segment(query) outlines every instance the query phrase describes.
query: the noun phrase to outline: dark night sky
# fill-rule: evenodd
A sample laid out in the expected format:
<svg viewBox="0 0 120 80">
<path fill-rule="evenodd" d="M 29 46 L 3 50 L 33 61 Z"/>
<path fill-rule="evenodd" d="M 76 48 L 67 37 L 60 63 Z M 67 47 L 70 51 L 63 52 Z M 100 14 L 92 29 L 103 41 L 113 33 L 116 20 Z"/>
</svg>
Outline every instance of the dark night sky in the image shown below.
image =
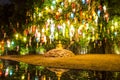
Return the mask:
<svg viewBox="0 0 120 80">
<path fill-rule="evenodd" d="M 0 0 L 0 5 L 10 4 L 11 3 L 10 0 Z"/>
</svg>

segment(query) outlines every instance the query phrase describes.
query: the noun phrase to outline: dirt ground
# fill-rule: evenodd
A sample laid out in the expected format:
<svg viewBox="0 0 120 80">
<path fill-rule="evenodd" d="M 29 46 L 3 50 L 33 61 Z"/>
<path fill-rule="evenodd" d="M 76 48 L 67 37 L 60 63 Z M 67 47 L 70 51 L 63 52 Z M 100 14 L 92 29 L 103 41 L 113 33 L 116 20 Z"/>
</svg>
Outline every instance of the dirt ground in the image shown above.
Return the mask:
<svg viewBox="0 0 120 80">
<path fill-rule="evenodd" d="M 120 71 L 120 55 L 114 54 L 86 54 L 84 55 L 76 55 L 72 57 L 45 57 L 42 55 L 27 55 L 23 56 L 13 55 L 4 56 L 0 56 L 0 59 L 15 60 L 13 61 L 24 62 L 30 64 L 37 65 L 41 65 L 47 67 L 61 68 L 76 69 L 92 70 L 103 71 Z"/>
</svg>

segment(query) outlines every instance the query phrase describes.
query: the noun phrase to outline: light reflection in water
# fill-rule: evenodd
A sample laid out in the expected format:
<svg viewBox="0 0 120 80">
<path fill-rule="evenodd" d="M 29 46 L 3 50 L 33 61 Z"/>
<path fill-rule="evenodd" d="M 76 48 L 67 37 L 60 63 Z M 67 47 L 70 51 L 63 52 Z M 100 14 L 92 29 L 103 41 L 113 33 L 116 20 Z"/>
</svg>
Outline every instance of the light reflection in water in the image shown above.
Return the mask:
<svg viewBox="0 0 120 80">
<path fill-rule="evenodd" d="M 112 72 L 98 71 L 84 70 L 72 69 L 68 70 L 70 69 L 66 69 L 50 68 L 46 68 L 42 66 L 38 66 L 30 65 L 20 62 L 21 63 L 17 62 L 10 61 L 4 60 L 0 60 L 0 80 L 120 80 L 120 72 Z"/>
<path fill-rule="evenodd" d="M 55 72 L 56 76 L 57 76 L 58 80 L 60 80 L 63 73 L 68 71 L 68 69 L 64 69 L 52 68 L 46 68 L 49 70 L 53 72 Z"/>
</svg>

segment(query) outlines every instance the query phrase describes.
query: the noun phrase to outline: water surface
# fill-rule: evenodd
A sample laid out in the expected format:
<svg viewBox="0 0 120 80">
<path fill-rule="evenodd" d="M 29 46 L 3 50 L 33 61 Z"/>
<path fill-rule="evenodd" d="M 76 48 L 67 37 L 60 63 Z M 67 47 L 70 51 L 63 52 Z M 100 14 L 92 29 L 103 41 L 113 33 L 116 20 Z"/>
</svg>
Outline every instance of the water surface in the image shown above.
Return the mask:
<svg viewBox="0 0 120 80">
<path fill-rule="evenodd" d="M 120 72 L 116 72 L 104 71 L 97 71 L 87 70 L 71 69 L 66 69 L 50 68 L 42 66 L 38 66 L 27 64 L 22 62 L 18 62 L 6 60 L 0 60 L 0 80 L 120 80 Z"/>
</svg>

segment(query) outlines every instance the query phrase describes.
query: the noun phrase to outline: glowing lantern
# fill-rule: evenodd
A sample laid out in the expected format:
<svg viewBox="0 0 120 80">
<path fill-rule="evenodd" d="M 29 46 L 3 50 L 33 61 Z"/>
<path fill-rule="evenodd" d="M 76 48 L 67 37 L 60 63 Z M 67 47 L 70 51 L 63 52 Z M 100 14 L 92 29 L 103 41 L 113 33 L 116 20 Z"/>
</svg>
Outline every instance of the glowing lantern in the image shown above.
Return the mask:
<svg viewBox="0 0 120 80">
<path fill-rule="evenodd" d="M 37 16 L 41 17 L 42 15 L 42 13 L 38 13 L 40 14 Z"/>
<path fill-rule="evenodd" d="M 96 16 L 95 21 L 96 25 L 98 25 L 98 16 Z"/>
<path fill-rule="evenodd" d="M 27 36 L 29 32 L 27 29 L 25 30 L 24 31 L 24 35 L 26 35 Z"/>
<path fill-rule="evenodd" d="M 118 22 L 115 22 L 114 26 L 115 25 L 116 28 L 118 26 Z"/>
<path fill-rule="evenodd" d="M 74 37 L 75 30 L 73 25 L 71 25 L 70 30 L 70 40 L 72 40 L 73 35 Z"/>
<path fill-rule="evenodd" d="M 8 76 L 9 69 L 7 68 L 5 71 L 5 76 Z"/>
<path fill-rule="evenodd" d="M 53 40 L 54 42 L 54 35 L 51 35 L 49 36 L 50 40 L 50 45 Z"/>
<path fill-rule="evenodd" d="M 59 19 L 60 13 L 58 12 L 56 12 L 56 19 Z"/>
<path fill-rule="evenodd" d="M 1 77 L 3 73 L 1 69 L 0 71 L 0 75 Z"/>
<path fill-rule="evenodd" d="M 19 36 L 19 35 L 17 33 L 15 36 L 17 40 Z"/>
<path fill-rule="evenodd" d="M 10 47 L 10 40 L 7 40 L 7 47 L 11 48 Z"/>
<path fill-rule="evenodd" d="M 101 11 L 99 9 L 97 13 L 98 15 L 100 18 Z"/>
<path fill-rule="evenodd" d="M 55 33 L 55 39 L 58 40 L 58 33 Z"/>
<path fill-rule="evenodd" d="M 74 17 L 74 13 L 71 13 L 70 17 L 73 19 Z"/>
<path fill-rule="evenodd" d="M 48 13 L 50 10 L 46 5 L 45 9 Z"/>
<path fill-rule="evenodd" d="M 55 2 L 57 1 L 53 0 L 52 3 L 54 5 L 57 3 Z"/>
<path fill-rule="evenodd" d="M 0 49 L 2 47 L 1 43 L 0 45 Z"/>
<path fill-rule="evenodd" d="M 11 69 L 9 72 L 10 76 L 12 76 L 13 72 Z"/>
<path fill-rule="evenodd" d="M 75 8 L 76 6 L 76 4 L 74 3 L 72 3 L 72 8 Z"/>
<path fill-rule="evenodd" d="M 11 44 L 14 45 L 14 41 L 12 41 Z"/>
<path fill-rule="evenodd" d="M 63 23 L 63 36 L 65 36 L 65 30 L 66 32 L 65 28 L 66 30 L 66 25 L 67 24 Z"/>
<path fill-rule="evenodd" d="M 104 4 L 103 9 L 105 13 L 106 11 L 106 6 Z"/>
<path fill-rule="evenodd" d="M 22 75 L 21 78 L 23 80 L 25 79 L 25 75 Z"/>
<path fill-rule="evenodd" d="M 101 12 L 103 8 L 102 5 L 98 5 L 100 6 L 98 7 Z"/>
<path fill-rule="evenodd" d="M 83 25 L 80 25 L 78 29 L 78 34 L 80 34 L 81 36 L 82 32 Z"/>
<path fill-rule="evenodd" d="M 73 1 L 72 0 L 68 0 L 69 3 Z"/>
<path fill-rule="evenodd" d="M 50 29 L 51 33 L 54 33 L 55 29 L 55 24 L 51 24 L 51 28 Z"/>
<path fill-rule="evenodd" d="M 0 63 L 0 69 L 3 69 L 3 64 L 1 60 Z"/>
<path fill-rule="evenodd" d="M 33 16 L 34 20 L 36 18 L 36 14 L 34 12 Z"/>
<path fill-rule="evenodd" d="M 70 25 L 70 21 L 68 19 L 67 24 Z"/>
<path fill-rule="evenodd" d="M 82 0 L 82 2 L 84 5 L 86 1 L 84 0 Z"/>
<path fill-rule="evenodd" d="M 54 10 L 56 8 L 53 6 L 51 6 L 51 10 Z"/>
<path fill-rule="evenodd" d="M 27 38 L 25 37 L 23 37 L 23 41 L 26 42 L 27 40 Z"/>
<path fill-rule="evenodd" d="M 36 26 L 34 24 L 32 27 L 32 32 L 33 34 L 36 30 Z"/>
<path fill-rule="evenodd" d="M 117 32 L 114 32 L 114 35 L 117 36 Z"/>
<path fill-rule="evenodd" d="M 35 80 L 39 80 L 38 76 L 35 76 Z"/>
<path fill-rule="evenodd" d="M 60 8 L 58 9 L 59 13 L 62 13 L 62 9 Z"/>
<path fill-rule="evenodd" d="M 91 3 L 90 2 L 90 0 L 86 0 L 87 4 Z"/>
<path fill-rule="evenodd" d="M 49 25 L 51 20 L 49 18 L 48 20 L 47 18 L 47 22 Z"/>
<path fill-rule="evenodd" d="M 61 6 L 64 6 L 64 2 L 63 3 L 62 1 Z"/>
<path fill-rule="evenodd" d="M 107 22 L 109 21 L 109 14 L 107 12 L 104 17 Z"/>
</svg>

